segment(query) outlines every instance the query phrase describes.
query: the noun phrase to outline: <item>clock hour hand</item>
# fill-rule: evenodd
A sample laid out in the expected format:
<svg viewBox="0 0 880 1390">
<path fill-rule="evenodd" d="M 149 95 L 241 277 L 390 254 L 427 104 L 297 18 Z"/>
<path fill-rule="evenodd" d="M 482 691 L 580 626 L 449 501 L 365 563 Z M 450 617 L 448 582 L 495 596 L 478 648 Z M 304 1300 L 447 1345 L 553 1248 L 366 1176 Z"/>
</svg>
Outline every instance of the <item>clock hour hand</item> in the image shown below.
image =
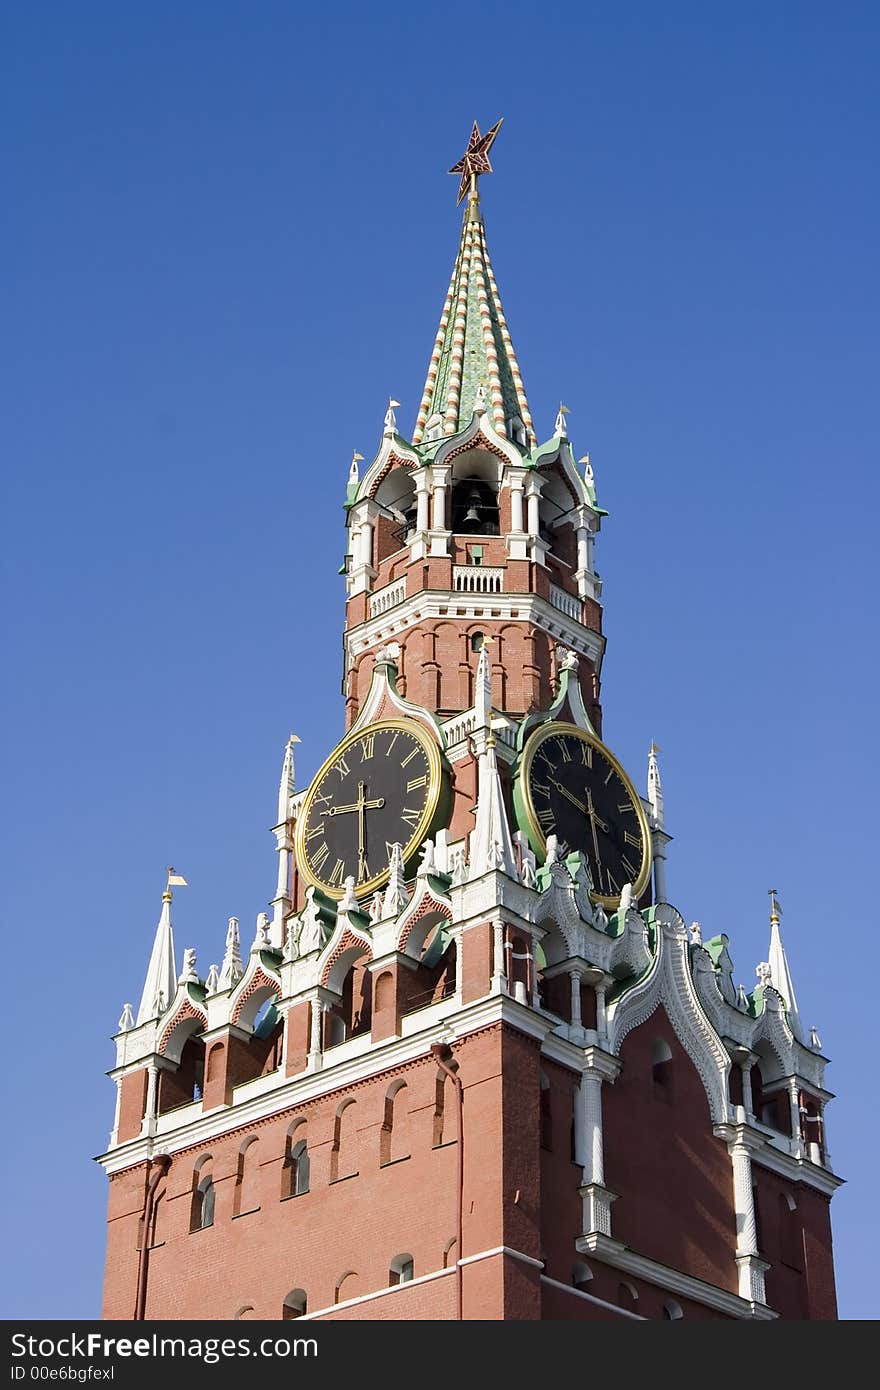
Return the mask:
<svg viewBox="0 0 880 1390">
<path fill-rule="evenodd" d="M 385 803 L 385 798 L 375 798 L 377 799 L 366 800 L 344 805 L 331 807 L 326 809 L 321 812 L 322 817 L 332 816 L 349 812 L 356 812 L 362 809 L 375 809 L 382 808 Z"/>
<path fill-rule="evenodd" d="M 552 785 L 583 814 L 588 814 L 587 806 L 576 797 L 561 783 L 553 778 L 548 778 Z"/>
</svg>

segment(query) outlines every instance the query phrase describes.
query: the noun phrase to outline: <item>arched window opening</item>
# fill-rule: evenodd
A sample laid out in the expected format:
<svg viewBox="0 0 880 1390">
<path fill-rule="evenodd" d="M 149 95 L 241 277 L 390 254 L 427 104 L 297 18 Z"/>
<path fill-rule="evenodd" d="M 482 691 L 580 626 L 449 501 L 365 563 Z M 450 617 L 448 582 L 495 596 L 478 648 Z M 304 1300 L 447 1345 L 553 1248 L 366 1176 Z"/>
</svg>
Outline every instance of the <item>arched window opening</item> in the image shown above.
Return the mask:
<svg viewBox="0 0 880 1390">
<path fill-rule="evenodd" d="M 639 1295 L 637 1289 L 630 1283 L 625 1281 L 618 1284 L 617 1297 L 617 1302 L 618 1306 L 629 1311 L 635 1311 L 638 1301 Z"/>
<path fill-rule="evenodd" d="M 384 479 L 377 490 L 374 499 L 380 509 L 374 525 L 374 563 L 377 567 L 382 561 L 403 548 L 414 532 L 417 524 L 417 507 L 414 477 L 411 470 L 396 467 Z"/>
<path fill-rule="evenodd" d="M 516 998 L 525 1003 L 529 1001 L 532 961 L 528 942 L 521 935 L 513 935 L 508 942 L 507 976 L 511 991 Z"/>
<path fill-rule="evenodd" d="M 334 1138 L 331 1150 L 330 1177 L 331 1182 L 356 1175 L 357 1116 L 356 1103 L 352 1098 L 342 1102 L 337 1110 L 334 1125 Z"/>
<path fill-rule="evenodd" d="M 356 1295 L 358 1275 L 356 1271 L 350 1270 L 339 1276 L 334 1291 L 334 1306 Z"/>
<path fill-rule="evenodd" d="M 394 1004 L 395 993 L 394 986 L 394 975 L 389 971 L 383 971 L 376 980 L 374 1002 L 377 1011 L 388 1009 Z"/>
<path fill-rule="evenodd" d="M 446 1085 L 449 1080 L 447 1074 L 438 1068 L 435 1080 L 435 1103 L 433 1117 L 432 1147 L 440 1147 L 444 1142 L 444 1131 L 446 1107 Z"/>
<path fill-rule="evenodd" d="M 664 1303 L 662 1313 L 662 1319 L 671 1321 L 683 1319 L 684 1314 L 680 1304 L 676 1300 L 669 1299 Z"/>
<path fill-rule="evenodd" d="M 389 1272 L 389 1286 L 392 1287 L 412 1281 L 414 1277 L 414 1262 L 411 1254 L 405 1253 L 397 1256 L 391 1261 Z"/>
<path fill-rule="evenodd" d="M 333 1011 L 327 1014 L 326 1021 L 326 1036 L 325 1043 L 326 1047 L 334 1047 L 346 1041 L 346 1029 L 345 1022 L 340 1013 Z"/>
<path fill-rule="evenodd" d="M 164 1114 L 179 1107 L 201 1100 L 204 1092 L 204 1045 L 200 1037 L 190 1036 L 183 1045 L 176 1069 L 163 1068 L 159 1076 L 158 1099 L 157 1106 L 159 1114 Z"/>
<path fill-rule="evenodd" d="M 471 476 L 456 479 L 452 486 L 451 529 L 454 533 L 489 536 L 497 536 L 500 531 L 497 486 L 486 479 Z"/>
<path fill-rule="evenodd" d="M 668 1043 L 663 1039 L 658 1038 L 653 1041 L 651 1047 L 651 1056 L 652 1078 L 655 1089 L 667 1098 L 672 1085 L 672 1052 Z"/>
<path fill-rule="evenodd" d="M 259 1179 L 258 1138 L 252 1135 L 242 1143 L 238 1154 L 235 1186 L 233 1196 L 233 1216 L 237 1217 L 259 1209 Z"/>
<path fill-rule="evenodd" d="M 455 993 L 457 981 L 457 945 L 445 918 L 429 929 L 419 957 L 419 968 L 414 982 L 417 986 L 410 995 L 406 1012 L 412 1012 L 449 997 Z"/>
<path fill-rule="evenodd" d="M 211 1169 L 211 1156 L 204 1156 L 194 1167 L 190 1219 L 190 1231 L 194 1232 L 214 1225 L 215 1193 Z"/>
<path fill-rule="evenodd" d="M 803 1269 L 803 1232 L 795 1198 L 787 1193 L 780 1193 L 778 1200 L 780 1261 L 788 1267 L 799 1271 Z"/>
<path fill-rule="evenodd" d="M 540 1082 L 540 1145 L 543 1150 L 552 1151 L 553 1146 L 552 1139 L 552 1107 L 550 1081 L 542 1071 Z"/>
<path fill-rule="evenodd" d="M 389 1088 L 385 1096 L 383 1122 L 380 1133 L 380 1164 L 385 1165 L 409 1156 L 409 1150 L 407 1130 L 408 1110 L 408 1095 L 406 1083 L 398 1079 Z"/>
<path fill-rule="evenodd" d="M 594 1276 L 590 1268 L 584 1261 L 579 1261 L 574 1264 L 572 1271 L 572 1283 L 575 1288 L 584 1289 Z"/>
<path fill-rule="evenodd" d="M 234 1315 L 234 1320 L 248 1320 L 248 1315 L 254 1312 L 254 1305 L 241 1305 Z"/>
<path fill-rule="evenodd" d="M 303 1289 L 298 1288 L 289 1292 L 285 1298 L 282 1309 L 282 1320 L 291 1320 L 302 1317 L 307 1312 L 307 1295 Z"/>
<path fill-rule="evenodd" d="M 148 1245 L 151 1247 L 164 1243 L 160 1238 L 163 1222 L 166 1192 L 166 1188 L 163 1183 L 155 1193 L 148 1238 Z"/>
<path fill-rule="evenodd" d="M 373 977 L 369 969 L 370 957 L 367 952 L 351 964 L 344 977 L 341 989 L 341 1001 L 328 1016 L 325 1042 L 332 1035 L 339 1042 L 369 1031 L 371 1026 Z M 340 1038 L 338 1026 L 331 1021 L 338 1018 L 342 1021 L 343 1031 Z"/>
<path fill-rule="evenodd" d="M 442 1268 L 447 1268 L 456 1263 L 456 1258 L 455 1253 L 458 1240 L 454 1237 L 449 1240 L 444 1248 L 442 1256 Z"/>
</svg>

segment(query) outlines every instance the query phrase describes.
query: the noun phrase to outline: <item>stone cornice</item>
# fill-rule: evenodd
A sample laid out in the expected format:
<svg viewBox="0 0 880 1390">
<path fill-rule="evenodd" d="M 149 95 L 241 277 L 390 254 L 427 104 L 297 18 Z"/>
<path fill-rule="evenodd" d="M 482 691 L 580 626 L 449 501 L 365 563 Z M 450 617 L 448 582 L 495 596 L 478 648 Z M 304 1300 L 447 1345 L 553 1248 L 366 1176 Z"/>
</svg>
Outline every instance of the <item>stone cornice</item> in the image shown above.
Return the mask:
<svg viewBox="0 0 880 1390">
<path fill-rule="evenodd" d="M 692 1301 L 700 1303 L 732 1318 L 754 1320 L 775 1320 L 779 1315 L 766 1305 L 748 1301 L 737 1295 L 641 1255 L 619 1242 L 598 1232 L 591 1232 L 576 1240 L 576 1247 L 580 1253 L 591 1254 L 602 1262 Z"/>
</svg>

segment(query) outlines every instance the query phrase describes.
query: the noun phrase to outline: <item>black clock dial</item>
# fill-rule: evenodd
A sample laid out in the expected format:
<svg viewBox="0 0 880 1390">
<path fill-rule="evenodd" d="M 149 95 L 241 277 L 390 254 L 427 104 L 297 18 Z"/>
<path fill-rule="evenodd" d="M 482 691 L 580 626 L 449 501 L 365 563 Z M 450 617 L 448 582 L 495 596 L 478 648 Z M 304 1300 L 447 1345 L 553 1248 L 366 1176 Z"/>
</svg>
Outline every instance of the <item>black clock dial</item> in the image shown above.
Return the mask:
<svg viewBox="0 0 880 1390">
<path fill-rule="evenodd" d="M 401 721 L 374 724 L 345 739 L 316 775 L 302 809 L 297 828 L 297 863 L 306 878 L 335 896 L 341 896 L 346 878 L 353 877 L 359 896 L 373 890 L 387 878 L 389 856 L 394 842 L 403 845 L 405 858 L 424 837 L 436 806 L 439 790 L 439 752 L 427 732 Z"/>
<path fill-rule="evenodd" d="M 650 871 L 650 839 L 643 808 L 623 769 L 599 740 L 572 726 L 550 725 L 536 733 L 527 748 L 524 772 L 527 815 L 532 833 L 545 845 L 547 836 L 553 834 L 571 850 L 579 850 L 588 858 L 595 893 L 606 906 L 617 907 L 624 884 L 631 883 L 637 896 L 645 889 Z"/>
</svg>

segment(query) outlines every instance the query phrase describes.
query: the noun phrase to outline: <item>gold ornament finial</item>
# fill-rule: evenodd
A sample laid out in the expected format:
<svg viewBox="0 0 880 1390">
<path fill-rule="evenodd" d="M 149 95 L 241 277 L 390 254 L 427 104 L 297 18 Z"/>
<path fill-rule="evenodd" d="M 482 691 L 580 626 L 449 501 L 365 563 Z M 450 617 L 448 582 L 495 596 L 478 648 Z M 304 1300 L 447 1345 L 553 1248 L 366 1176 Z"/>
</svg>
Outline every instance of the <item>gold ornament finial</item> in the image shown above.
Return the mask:
<svg viewBox="0 0 880 1390">
<path fill-rule="evenodd" d="M 776 888 L 771 888 L 768 892 L 770 899 L 770 922 L 778 924 L 780 919 L 782 910 L 778 898 Z"/>
<path fill-rule="evenodd" d="M 457 201 L 457 205 L 461 203 L 466 193 L 470 193 L 474 201 L 478 200 L 477 180 L 480 175 L 493 172 L 488 154 L 503 121 L 502 117 L 486 134 L 481 135 L 476 120 L 473 128 L 465 154 L 447 171 L 451 174 L 459 173 L 461 176 Z"/>
</svg>

